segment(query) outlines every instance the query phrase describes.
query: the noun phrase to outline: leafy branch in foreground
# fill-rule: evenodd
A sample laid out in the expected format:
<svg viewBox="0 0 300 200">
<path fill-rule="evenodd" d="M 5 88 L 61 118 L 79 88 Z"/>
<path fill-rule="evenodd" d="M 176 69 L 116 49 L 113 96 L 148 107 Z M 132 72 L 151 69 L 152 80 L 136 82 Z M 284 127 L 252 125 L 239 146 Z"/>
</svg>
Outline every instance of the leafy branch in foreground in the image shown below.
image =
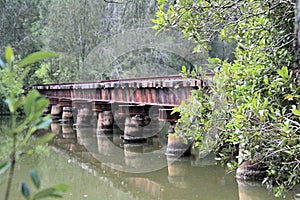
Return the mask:
<svg viewBox="0 0 300 200">
<path fill-rule="evenodd" d="M 62 194 L 61 193 L 66 191 L 68 188 L 68 186 L 63 184 L 56 185 L 56 186 L 44 189 L 38 192 L 33 195 L 32 196 L 31 191 L 26 182 L 22 182 L 21 185 L 21 192 L 22 194 L 26 200 L 34 200 L 50 197 L 62 198 Z M 35 170 L 31 170 L 30 169 L 29 174 L 34 185 L 36 189 L 40 189 L 41 187 L 41 182 L 39 177 L 36 171 Z"/>
<path fill-rule="evenodd" d="M 45 58 L 53 57 L 56 54 L 52 52 L 38 52 L 31 54 L 22 60 L 15 64 L 15 60 L 14 53 L 11 46 L 8 46 L 5 51 L 5 56 L 6 62 L 0 61 L 1 67 L 0 73 L 2 78 L 0 81 L 0 88 L 5 102 L 8 106 L 10 114 L 10 119 L 9 123 L 2 125 L 0 129 L 0 132 L 7 141 L 8 139 L 11 143 L 11 148 L 10 155 L 4 163 L 0 165 L 0 175 L 6 171 L 9 170 L 7 185 L 5 193 L 5 200 L 9 199 L 15 168 L 17 160 L 20 156 L 31 152 L 37 146 L 45 143 L 52 139 L 55 135 L 54 133 L 49 133 L 39 137 L 31 137 L 38 130 L 47 128 L 51 124 L 51 119 L 50 115 L 42 116 L 44 110 L 48 105 L 48 101 L 44 96 L 40 95 L 38 91 L 34 90 L 29 91 L 25 96 L 24 94 L 23 85 L 23 81 L 30 69 L 30 65 Z M 22 183 L 22 193 L 28 200 L 29 198 L 28 191 L 25 183 Z M 37 187 L 38 185 L 39 179 L 36 173 L 32 172 L 31 176 Z M 52 196 L 56 190 L 57 191 L 61 190 L 61 188 L 54 188 L 52 193 L 48 191 L 47 193 L 39 193 L 37 194 Z M 37 199 L 36 197 L 32 199 Z"/>
</svg>

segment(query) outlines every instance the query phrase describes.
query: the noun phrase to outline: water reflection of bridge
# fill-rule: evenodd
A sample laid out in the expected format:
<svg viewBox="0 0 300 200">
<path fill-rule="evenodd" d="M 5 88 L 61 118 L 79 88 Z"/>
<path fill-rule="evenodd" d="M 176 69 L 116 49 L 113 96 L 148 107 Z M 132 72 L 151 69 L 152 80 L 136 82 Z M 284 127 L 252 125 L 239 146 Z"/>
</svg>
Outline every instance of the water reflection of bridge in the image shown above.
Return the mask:
<svg viewBox="0 0 300 200">
<path fill-rule="evenodd" d="M 225 171 L 216 165 L 213 158 L 199 159 L 196 154 L 192 157 L 179 158 L 175 159 L 164 154 L 163 133 L 142 144 L 123 144 L 119 133 L 114 133 L 110 135 L 98 134 L 95 128 L 80 128 L 75 131 L 72 127 L 66 124 L 53 123 L 51 127 L 52 131 L 56 133 L 56 138 L 49 144 L 54 150 L 72 157 L 72 161 L 98 178 L 105 181 L 112 187 L 130 193 L 136 199 L 213 199 L 234 199 L 247 200 L 252 199 L 258 195 L 259 199 L 269 199 L 267 193 L 260 193 L 256 194 L 252 187 L 249 196 L 247 187 L 244 184 L 238 195 L 238 189 L 236 185 L 232 184 L 234 177 L 230 175 L 226 175 Z M 159 155 L 166 165 L 151 171 L 144 173 L 137 173 L 129 170 L 144 166 L 149 158 L 146 154 L 150 152 L 160 154 Z M 120 156 L 115 158 L 116 154 Z"/>
</svg>

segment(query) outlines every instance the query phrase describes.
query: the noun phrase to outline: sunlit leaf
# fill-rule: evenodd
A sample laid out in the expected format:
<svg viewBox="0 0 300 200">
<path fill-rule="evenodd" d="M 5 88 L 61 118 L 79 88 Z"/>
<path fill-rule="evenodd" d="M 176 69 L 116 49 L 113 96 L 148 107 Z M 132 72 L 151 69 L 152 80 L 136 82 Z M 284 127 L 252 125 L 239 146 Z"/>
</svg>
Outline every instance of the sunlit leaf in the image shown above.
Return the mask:
<svg viewBox="0 0 300 200">
<path fill-rule="evenodd" d="M 235 118 L 239 119 L 243 119 L 245 117 L 242 115 L 236 115 Z"/>
<path fill-rule="evenodd" d="M 69 189 L 69 186 L 65 184 L 61 184 L 54 186 L 54 187 L 56 191 L 65 192 Z"/>
<path fill-rule="evenodd" d="M 293 109 L 291 110 L 294 115 L 300 116 L 300 110 L 296 109 Z"/>
<path fill-rule="evenodd" d="M 277 73 L 283 78 L 288 78 L 289 77 L 288 72 L 288 68 L 285 66 L 281 68 L 282 69 L 277 70 Z"/>
<path fill-rule="evenodd" d="M 25 182 L 22 182 L 21 185 L 21 192 L 23 196 L 27 199 L 30 197 L 30 192 L 29 188 Z"/>
<path fill-rule="evenodd" d="M 40 179 L 36 171 L 35 170 L 31 170 L 30 169 L 29 174 L 36 188 L 39 189 L 41 185 Z"/>
<path fill-rule="evenodd" d="M 9 66 L 11 66 L 14 59 L 14 55 L 13 50 L 11 46 L 12 45 L 8 45 L 5 50 L 5 57 L 7 62 Z"/>
<path fill-rule="evenodd" d="M 285 99 L 292 100 L 294 96 L 292 95 L 286 95 L 284 99 L 287 100 Z"/>
<path fill-rule="evenodd" d="M 57 54 L 54 52 L 36 52 L 34 53 L 33 53 L 28 56 L 22 60 L 20 61 L 19 66 L 21 67 L 25 67 L 23 66 L 29 65 L 46 58 L 51 58 L 56 56 Z"/>
</svg>

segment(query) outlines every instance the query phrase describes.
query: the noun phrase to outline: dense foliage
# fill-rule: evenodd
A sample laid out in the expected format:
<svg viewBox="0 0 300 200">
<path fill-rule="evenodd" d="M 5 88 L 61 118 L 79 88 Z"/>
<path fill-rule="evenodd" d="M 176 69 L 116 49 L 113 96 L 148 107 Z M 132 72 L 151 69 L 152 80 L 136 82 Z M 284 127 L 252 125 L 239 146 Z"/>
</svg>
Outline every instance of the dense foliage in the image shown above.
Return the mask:
<svg viewBox="0 0 300 200">
<path fill-rule="evenodd" d="M 215 1 L 197 0 L 172 1 L 160 0 L 156 19 L 154 21 L 158 30 L 173 28 L 181 30 L 185 36 L 198 42 L 197 52 L 209 47 L 209 41 L 217 35 L 224 40 L 236 43 L 235 60 L 231 62 L 214 59 L 212 63 L 218 69 L 213 83 L 210 83 L 210 93 L 200 90 L 195 92 L 190 105 L 183 104 L 178 109 L 183 117 L 179 122 L 177 132 L 195 138 L 201 145 L 205 144 L 217 151 L 222 160 L 227 163 L 229 157 L 238 145 L 241 151 L 240 160 L 259 162 L 267 166 L 267 176 L 263 181 L 267 186 L 274 189 L 276 195 L 282 195 L 286 189 L 291 189 L 300 182 L 300 109 L 299 105 L 300 99 L 298 68 L 295 64 L 294 43 L 294 28 L 295 2 L 288 0 L 284 1 L 274 0 L 266 1 L 256 0 L 234 1 Z M 235 164 L 230 162 L 229 166 L 238 166 Z M 227 104 L 221 104 L 225 99 Z M 217 141 L 212 144 L 208 141 Z"/>
</svg>

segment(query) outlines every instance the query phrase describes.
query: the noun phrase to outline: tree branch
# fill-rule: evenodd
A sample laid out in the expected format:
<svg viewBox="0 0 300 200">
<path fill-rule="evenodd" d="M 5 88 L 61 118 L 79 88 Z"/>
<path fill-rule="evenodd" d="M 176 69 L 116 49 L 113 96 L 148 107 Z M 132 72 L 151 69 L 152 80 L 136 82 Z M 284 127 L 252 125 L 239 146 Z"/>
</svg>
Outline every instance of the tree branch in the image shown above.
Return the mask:
<svg viewBox="0 0 300 200">
<path fill-rule="evenodd" d="M 124 4 L 124 2 L 122 1 L 108 0 L 104 0 L 104 2 L 109 3 L 122 4 Z"/>
</svg>

